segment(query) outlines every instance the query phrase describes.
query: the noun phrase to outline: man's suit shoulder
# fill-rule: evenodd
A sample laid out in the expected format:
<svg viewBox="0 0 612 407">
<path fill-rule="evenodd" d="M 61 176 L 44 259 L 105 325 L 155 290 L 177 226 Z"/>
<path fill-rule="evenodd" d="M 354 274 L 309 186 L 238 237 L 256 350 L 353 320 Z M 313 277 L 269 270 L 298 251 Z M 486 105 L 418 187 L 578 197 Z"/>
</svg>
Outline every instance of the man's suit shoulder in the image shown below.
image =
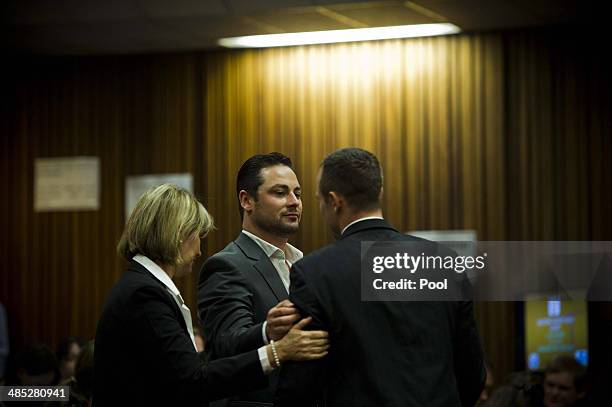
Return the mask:
<svg viewBox="0 0 612 407">
<path fill-rule="evenodd" d="M 335 255 L 339 253 L 337 246 L 339 242 L 338 241 L 323 247 L 311 252 L 294 264 L 300 267 L 311 267 L 319 265 L 321 261 L 327 262 L 330 257 Z"/>
<path fill-rule="evenodd" d="M 304 268 L 308 269 L 309 273 L 314 273 L 314 270 L 326 270 L 331 266 L 340 262 L 351 261 L 358 257 L 356 251 L 360 251 L 360 245 L 362 241 L 368 241 L 368 230 L 364 230 L 341 239 L 310 253 L 296 263 L 297 268 Z M 384 241 L 413 242 L 423 246 L 428 253 L 437 252 L 453 253 L 440 244 L 413 236 L 401 233 L 394 230 L 384 230 L 378 229 L 376 236 L 377 237 L 371 240 Z"/>
<path fill-rule="evenodd" d="M 244 254 L 238 246 L 234 242 L 230 242 L 224 249 L 214 254 L 207 259 L 202 266 L 200 278 L 205 277 L 205 278 L 214 273 L 219 272 L 237 272 L 242 273 L 244 269 L 245 263 L 247 260 Z"/>
<path fill-rule="evenodd" d="M 230 261 L 234 260 L 238 257 L 242 258 L 245 255 L 242 251 L 234 241 L 231 241 L 221 250 L 210 256 L 206 263 L 212 260 L 213 261 L 218 260 L 216 261 L 223 260 Z"/>
</svg>

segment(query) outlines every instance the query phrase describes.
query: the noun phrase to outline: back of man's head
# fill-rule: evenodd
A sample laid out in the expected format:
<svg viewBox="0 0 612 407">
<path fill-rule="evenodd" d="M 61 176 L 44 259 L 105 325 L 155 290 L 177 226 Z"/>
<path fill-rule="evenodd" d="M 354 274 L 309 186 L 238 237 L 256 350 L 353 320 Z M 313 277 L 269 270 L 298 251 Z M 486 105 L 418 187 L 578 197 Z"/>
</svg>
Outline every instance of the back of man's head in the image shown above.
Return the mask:
<svg viewBox="0 0 612 407">
<path fill-rule="evenodd" d="M 17 375 L 21 385 L 51 385 L 56 379 L 58 366 L 56 357 L 49 347 L 43 344 L 33 344 L 20 351 L 16 358 Z"/>
<path fill-rule="evenodd" d="M 283 165 L 293 169 L 292 163 L 289 157 L 277 152 L 273 152 L 266 154 L 260 154 L 252 156 L 243 163 L 237 174 L 236 189 L 236 195 L 238 199 L 238 206 L 242 218 L 244 214 L 244 210 L 240 203 L 240 191 L 244 190 L 252 197 L 256 200 L 258 199 L 257 190 L 264 182 L 261 172 L 262 169 L 279 165 Z"/>
<path fill-rule="evenodd" d="M 327 200 L 329 192 L 333 191 L 343 196 L 349 207 L 355 210 L 364 211 L 377 209 L 381 207 L 381 192 L 383 180 L 382 170 L 378 160 L 374 154 L 359 148 L 345 148 L 336 151 L 327 156 L 321 164 L 321 178 L 319 184 L 319 194 Z"/>
</svg>

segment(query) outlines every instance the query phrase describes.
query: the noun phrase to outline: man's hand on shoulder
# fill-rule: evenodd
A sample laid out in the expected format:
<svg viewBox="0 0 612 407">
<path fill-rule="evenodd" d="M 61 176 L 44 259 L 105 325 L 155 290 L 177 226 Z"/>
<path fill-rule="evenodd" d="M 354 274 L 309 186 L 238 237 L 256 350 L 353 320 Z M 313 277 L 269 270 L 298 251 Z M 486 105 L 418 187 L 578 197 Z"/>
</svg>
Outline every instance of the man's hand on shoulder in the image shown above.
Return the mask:
<svg viewBox="0 0 612 407">
<path fill-rule="evenodd" d="M 296 307 L 288 300 L 283 300 L 271 309 L 268 312 L 266 320 L 266 335 L 268 339 L 277 341 L 284 337 L 291 328 L 301 317 Z"/>
</svg>

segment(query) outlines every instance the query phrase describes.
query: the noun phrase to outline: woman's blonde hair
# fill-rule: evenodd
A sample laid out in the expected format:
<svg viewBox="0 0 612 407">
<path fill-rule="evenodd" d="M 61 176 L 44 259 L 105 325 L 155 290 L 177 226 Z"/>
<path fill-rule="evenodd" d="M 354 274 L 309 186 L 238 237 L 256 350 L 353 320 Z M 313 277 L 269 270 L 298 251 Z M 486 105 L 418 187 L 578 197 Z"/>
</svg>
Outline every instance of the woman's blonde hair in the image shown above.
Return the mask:
<svg viewBox="0 0 612 407">
<path fill-rule="evenodd" d="M 172 184 L 164 184 L 152 188 L 143 194 L 137 203 L 129 218 L 117 247 L 117 252 L 129 261 L 137 254 L 141 254 L 156 262 L 171 266 L 182 265 L 182 260 L 180 253 L 181 243 L 196 233 L 201 237 L 206 236 L 214 227 L 213 219 L 201 203 L 189 191 Z"/>
</svg>

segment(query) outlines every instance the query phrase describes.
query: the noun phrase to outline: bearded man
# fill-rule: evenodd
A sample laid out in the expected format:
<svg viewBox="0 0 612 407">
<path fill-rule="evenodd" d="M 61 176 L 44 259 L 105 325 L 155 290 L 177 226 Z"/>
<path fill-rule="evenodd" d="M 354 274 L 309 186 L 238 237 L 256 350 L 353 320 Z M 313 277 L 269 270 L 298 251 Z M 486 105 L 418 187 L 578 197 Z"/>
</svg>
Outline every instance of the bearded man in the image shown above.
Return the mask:
<svg viewBox="0 0 612 407">
<path fill-rule="evenodd" d="M 254 155 L 244 162 L 237 175 L 236 191 L 242 222 L 242 230 L 236 239 L 206 261 L 201 269 L 198 285 L 198 309 L 206 343 L 206 354 L 210 360 L 239 354 L 279 340 L 288 332 L 300 316 L 293 304 L 288 300 L 289 282 L 289 271 L 293 263 L 303 257 L 302 252 L 287 242 L 289 237 L 298 231 L 302 211 L 301 188 L 289 158 L 279 153 Z M 270 386 L 263 390 L 247 393 L 223 402 L 222 406 L 271 406 L 279 374 L 274 372 L 268 376 Z M 262 365 L 274 363 L 262 355 Z"/>
</svg>

